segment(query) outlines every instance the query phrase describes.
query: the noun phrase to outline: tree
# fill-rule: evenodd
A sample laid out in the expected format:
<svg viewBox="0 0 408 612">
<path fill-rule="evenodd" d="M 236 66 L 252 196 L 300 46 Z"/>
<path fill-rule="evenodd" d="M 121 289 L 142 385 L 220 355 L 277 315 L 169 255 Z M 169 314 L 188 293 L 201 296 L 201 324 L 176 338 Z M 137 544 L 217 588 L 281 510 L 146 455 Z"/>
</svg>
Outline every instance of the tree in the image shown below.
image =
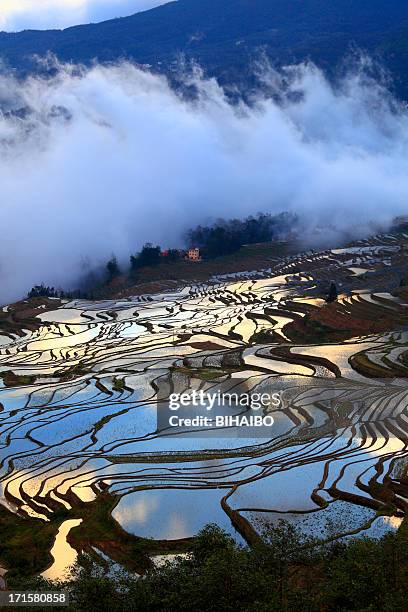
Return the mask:
<svg viewBox="0 0 408 612">
<path fill-rule="evenodd" d="M 109 281 L 111 281 L 116 277 L 120 275 L 120 269 L 116 258 L 113 254 L 111 258 L 108 262 L 106 266 L 108 273 L 109 277 Z"/>
<path fill-rule="evenodd" d="M 327 303 L 331 303 L 337 300 L 338 296 L 338 291 L 335 283 L 333 282 L 331 282 L 331 283 L 328 294 L 327 293 L 326 301 Z"/>
<path fill-rule="evenodd" d="M 397 611 L 406 609 L 406 586 L 408 578 L 408 528 L 404 522 L 396 533 L 390 533 L 379 539 L 362 538 L 338 541 L 333 543 L 309 537 L 285 520 L 272 525 L 265 520 L 257 525 L 261 540 L 250 547 L 240 545 L 215 525 L 208 525 L 194 539 L 187 555 L 171 558 L 163 565 L 149 569 L 142 580 L 134 574 L 118 568 L 108 559 L 99 557 L 98 553 L 79 555 L 68 582 L 54 582 L 28 577 L 28 569 L 25 565 L 13 567 L 9 574 L 8 586 L 14 591 L 68 591 L 70 596 L 69 612 L 94 612 L 96 601 L 98 612 L 189 612 L 196 609 L 205 612 L 294 612 L 301 610 L 306 612 Z"/>
<path fill-rule="evenodd" d="M 166 261 L 169 263 L 172 263 L 177 261 L 180 260 L 181 257 L 180 252 L 178 249 L 169 249 L 167 253 Z"/>
<path fill-rule="evenodd" d="M 64 297 L 64 291 L 58 291 L 53 287 L 45 286 L 43 282 L 41 285 L 37 285 L 32 288 L 29 292 L 27 298 L 40 297 L 49 297 L 53 298 L 60 297 Z"/>
<path fill-rule="evenodd" d="M 227 220 L 219 219 L 210 226 L 198 226 L 188 232 L 186 238 L 189 245 L 193 247 L 199 247 L 206 259 L 234 253 L 245 244 L 253 244 L 283 238 L 297 230 L 298 218 L 290 213 L 283 213 L 276 215 L 258 213 L 255 217 L 250 216 L 243 220 L 235 219 Z"/>
<path fill-rule="evenodd" d="M 142 267 L 158 265 L 160 262 L 160 258 L 161 250 L 160 246 L 154 246 L 150 243 L 146 243 L 138 254 L 130 256 L 131 270 L 134 271 Z"/>
</svg>

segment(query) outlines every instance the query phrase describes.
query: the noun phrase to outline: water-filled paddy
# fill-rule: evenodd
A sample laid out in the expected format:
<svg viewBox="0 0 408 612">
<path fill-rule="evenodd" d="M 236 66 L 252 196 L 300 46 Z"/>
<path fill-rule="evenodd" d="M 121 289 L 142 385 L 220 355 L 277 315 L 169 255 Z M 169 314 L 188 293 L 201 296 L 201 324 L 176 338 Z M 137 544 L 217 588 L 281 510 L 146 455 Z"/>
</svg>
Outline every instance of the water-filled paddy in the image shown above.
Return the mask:
<svg viewBox="0 0 408 612">
<path fill-rule="evenodd" d="M 408 424 L 403 376 L 388 390 L 374 377 L 357 370 L 353 360 L 358 353 L 365 368 L 403 368 L 408 337 L 403 331 L 406 306 L 389 292 L 385 281 L 373 297 L 351 285 L 345 299 L 338 302 L 339 316 L 392 320 L 393 329 L 349 336 L 343 343 L 304 338 L 303 320 L 326 305 L 316 291 L 318 283 L 332 278 L 334 266 L 340 276 L 343 256 L 358 256 L 358 268 L 369 269 L 381 246 L 360 245 L 351 251 L 335 251 L 320 258 L 315 255 L 276 264 L 273 269 L 220 283 L 190 287 L 144 300 L 92 302 L 76 301 L 41 315 L 42 327 L 21 337 L 0 341 L 0 503 L 21 518 L 32 517 L 41 529 L 63 510 L 67 513 L 54 541 L 55 564 L 47 571 L 57 576 L 78 551 L 66 543 L 67 530 L 85 529 L 87 542 L 97 547 L 119 536 L 118 523 L 130 536 L 167 540 L 193 537 L 206 523 L 214 521 L 240 541 L 242 529 L 234 511 L 255 529 L 258 518 L 288 517 L 302 526 L 307 517 L 338 519 L 330 510 L 340 507 L 356 531 L 362 524 L 369 534 L 395 528 L 405 510 L 404 496 L 398 493 L 404 475 Z M 287 401 L 274 412 L 275 423 L 268 436 L 255 437 L 232 431 L 215 435 L 156 432 L 157 393 L 164 381 L 168 389 L 206 388 L 216 384 L 233 385 L 244 378 L 250 388 L 265 384 L 284 387 Z M 366 522 L 384 510 L 383 493 L 389 501 L 387 519 L 379 517 L 367 527 Z M 100 511 L 104 530 L 101 535 L 91 516 Z M 355 402 L 363 395 L 370 398 L 357 411 Z M 397 250 L 385 243 L 386 255 L 392 259 Z M 79 551 L 83 540 L 73 537 Z M 344 270 L 344 282 L 354 282 Z M 301 329 L 302 342 L 295 341 Z M 292 274 L 295 266 L 303 272 Z M 225 496 L 227 508 L 220 506 Z M 360 275 L 355 282 L 365 283 Z"/>
</svg>

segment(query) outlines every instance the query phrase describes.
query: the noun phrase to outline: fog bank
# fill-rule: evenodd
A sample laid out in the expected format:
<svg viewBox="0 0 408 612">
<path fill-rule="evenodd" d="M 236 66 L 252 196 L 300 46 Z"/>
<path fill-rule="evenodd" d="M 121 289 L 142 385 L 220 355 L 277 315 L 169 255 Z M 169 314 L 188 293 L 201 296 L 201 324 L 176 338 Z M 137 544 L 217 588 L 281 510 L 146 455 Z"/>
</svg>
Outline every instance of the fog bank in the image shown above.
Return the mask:
<svg viewBox="0 0 408 612">
<path fill-rule="evenodd" d="M 265 92 L 250 105 L 232 105 L 215 82 L 194 77 L 199 94 L 193 102 L 181 99 L 162 77 L 152 75 L 128 64 L 112 67 L 97 66 L 74 76 L 67 68 L 48 82 L 34 77 L 21 84 L 6 76 L 0 77 L 0 184 L 1 194 L 0 299 L 3 303 L 24 294 L 35 282 L 68 286 L 75 280 L 84 261 L 93 266 L 107 259 L 112 252 L 124 260 L 147 240 L 175 247 L 188 227 L 211 218 L 241 216 L 259 212 L 296 211 L 302 216 L 306 234 L 317 226 L 329 224 L 340 231 L 370 232 L 372 220 L 385 226 L 397 215 L 408 211 L 408 112 L 390 99 L 384 88 L 361 73 L 350 74 L 334 89 L 316 67 L 304 65 L 287 70 L 283 78 L 267 68 L 263 75 Z"/>
</svg>

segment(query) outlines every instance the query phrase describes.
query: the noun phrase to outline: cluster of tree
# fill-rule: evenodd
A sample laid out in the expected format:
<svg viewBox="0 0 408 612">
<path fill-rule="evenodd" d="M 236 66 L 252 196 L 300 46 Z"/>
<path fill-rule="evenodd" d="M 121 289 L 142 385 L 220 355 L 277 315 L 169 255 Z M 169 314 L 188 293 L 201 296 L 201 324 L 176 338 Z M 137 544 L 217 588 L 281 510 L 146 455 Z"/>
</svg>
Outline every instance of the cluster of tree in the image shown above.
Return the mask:
<svg viewBox="0 0 408 612">
<path fill-rule="evenodd" d="M 106 267 L 106 268 L 108 275 L 108 281 L 112 281 L 115 277 L 118 277 L 121 273 L 120 269 L 116 256 L 112 255 L 111 259 L 107 262 Z"/>
<path fill-rule="evenodd" d="M 140 252 L 135 255 L 131 255 L 130 260 L 130 269 L 131 273 L 143 267 L 155 266 L 162 262 L 167 263 L 173 263 L 181 259 L 184 253 L 184 251 L 177 249 L 170 249 L 163 251 L 160 246 L 154 246 L 150 243 L 146 243 Z"/>
<path fill-rule="evenodd" d="M 228 220 L 221 219 L 209 226 L 199 226 L 187 232 L 187 240 L 189 244 L 200 248 L 204 257 L 211 258 L 229 254 L 236 251 L 245 244 L 255 244 L 285 237 L 296 229 L 298 219 L 296 215 L 287 212 L 276 215 L 258 213 L 256 217 L 250 216 L 243 220 L 236 219 Z"/>
<path fill-rule="evenodd" d="M 390 611 L 406 610 L 406 588 L 408 576 L 408 539 L 407 526 L 403 525 L 397 533 L 391 533 L 378 540 L 363 538 L 329 544 L 302 537 L 290 523 L 281 522 L 275 527 L 263 527 L 262 540 L 252 548 L 237 545 L 229 536 L 214 525 L 207 526 L 197 537 L 188 556 L 180 557 L 150 571 L 141 579 L 136 576 L 97 565 L 91 557 L 81 556 L 74 569 L 72 579 L 66 583 L 51 583 L 40 579 L 36 582 L 15 578 L 12 588 L 20 590 L 67 590 L 70 594 L 70 609 L 77 612 L 100 611 L 177 612 L 197 610 L 204 612 L 293 612 Z"/>
<path fill-rule="evenodd" d="M 131 273 L 143 267 L 152 266 L 158 265 L 161 260 L 161 246 L 154 246 L 150 243 L 146 243 L 143 247 L 141 251 L 135 255 L 130 255 L 130 269 Z"/>
<path fill-rule="evenodd" d="M 79 290 L 71 291 L 65 291 L 61 289 L 56 289 L 53 287 L 47 286 L 44 284 L 33 286 L 27 295 L 27 298 L 46 297 L 50 298 L 69 299 L 87 299 L 89 296 L 87 292 Z"/>
<path fill-rule="evenodd" d="M 182 252 L 177 249 L 170 249 L 163 252 L 160 246 L 149 243 L 146 243 L 143 247 L 140 252 L 130 256 L 130 262 L 129 275 L 132 276 L 140 269 L 146 267 L 157 266 L 160 262 L 172 263 L 179 260 L 182 256 Z M 108 282 L 121 275 L 121 270 L 117 260 L 116 256 L 112 255 L 111 259 L 107 262 L 106 267 L 108 278 Z"/>
<path fill-rule="evenodd" d="M 32 288 L 28 293 L 27 298 L 40 297 L 44 297 L 57 298 L 61 296 L 62 290 L 57 290 L 53 287 L 47 286 L 44 284 L 40 284 L 42 285 L 37 285 Z"/>
<path fill-rule="evenodd" d="M 188 231 L 186 235 L 186 243 L 192 247 L 198 247 L 203 258 L 212 258 L 233 253 L 245 244 L 253 244 L 286 237 L 291 233 L 296 231 L 298 220 L 295 214 L 283 213 L 276 215 L 258 213 L 255 217 L 251 216 L 243 220 L 236 219 L 228 220 L 221 219 L 209 226 L 198 226 Z M 185 254 L 185 250 L 175 249 L 162 250 L 161 246 L 146 242 L 139 252 L 130 256 L 130 266 L 122 271 L 117 259 L 113 254 L 101 270 L 92 270 L 87 279 L 83 279 L 77 284 L 83 288 L 72 292 L 68 292 L 43 285 L 33 287 L 28 294 L 29 297 L 90 298 L 96 292 L 121 275 L 128 276 L 131 280 L 141 268 L 156 266 L 160 263 L 172 264 L 182 259 Z"/>
</svg>

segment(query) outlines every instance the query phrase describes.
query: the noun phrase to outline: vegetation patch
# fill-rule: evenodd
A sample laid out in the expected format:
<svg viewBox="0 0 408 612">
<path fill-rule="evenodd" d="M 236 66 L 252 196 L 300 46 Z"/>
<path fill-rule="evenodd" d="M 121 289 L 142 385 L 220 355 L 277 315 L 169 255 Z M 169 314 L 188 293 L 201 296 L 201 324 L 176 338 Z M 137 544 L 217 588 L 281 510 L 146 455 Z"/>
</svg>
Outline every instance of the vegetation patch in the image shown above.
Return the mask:
<svg viewBox="0 0 408 612">
<path fill-rule="evenodd" d="M 34 384 L 36 380 L 36 376 L 32 375 L 19 375 L 14 373 L 14 372 L 10 370 L 5 372 L 0 372 L 0 376 L 3 380 L 4 385 L 7 387 L 14 387 Z"/>
<path fill-rule="evenodd" d="M 122 378 L 115 377 L 113 381 L 112 388 L 114 391 L 118 392 L 122 392 L 126 389 L 126 385 L 125 380 L 126 379 Z"/>
<path fill-rule="evenodd" d="M 59 377 L 61 382 L 67 382 L 75 379 L 85 375 L 91 372 L 91 368 L 83 363 L 79 363 L 71 366 L 65 369 L 55 371 L 54 376 Z"/>
<path fill-rule="evenodd" d="M 39 314 L 44 314 L 45 312 L 55 310 L 62 305 L 61 299 L 53 299 L 46 297 L 32 297 L 32 298 L 9 305 L 5 311 L 0 308 L 0 335 L 13 336 L 11 335 L 24 336 L 24 330 L 35 331 L 45 324 L 38 317 Z"/>
<path fill-rule="evenodd" d="M 225 533 L 214 525 L 207 525 L 191 543 L 189 555 L 171 560 L 161 567 L 152 567 L 141 581 L 132 574 L 108 572 L 105 564 L 94 555 L 80 557 L 69 582 L 65 583 L 27 580 L 24 576 L 15 581 L 15 587 L 24 590 L 69 590 L 71 603 L 69 609 L 78 612 L 94 610 L 96 600 L 100 612 L 138 611 L 143 612 L 173 612 L 199 610 L 206 612 L 255 612 L 296 612 L 303 610 L 310 612 L 397 611 L 406 609 L 406 587 L 408 576 L 408 530 L 404 523 L 397 533 L 391 533 L 378 540 L 365 538 L 329 543 L 302 536 L 293 525 L 282 521 L 275 525 L 259 524 L 260 538 L 251 548 L 239 546 Z"/>
<path fill-rule="evenodd" d="M 175 366 L 172 368 L 172 372 L 186 375 L 191 378 L 197 378 L 206 381 L 212 381 L 227 376 L 232 373 L 240 371 L 240 368 L 223 366 L 222 368 L 211 367 L 197 368 L 189 368 L 185 366 Z"/>
<path fill-rule="evenodd" d="M 50 515 L 50 520 L 46 522 L 31 518 L 15 515 L 0 505 L 0 562 L 8 571 L 7 575 L 8 585 L 14 585 L 23 576 L 33 576 L 42 572 L 52 564 L 51 549 L 60 526 L 65 520 L 82 519 L 82 523 L 70 531 L 67 538 L 69 544 L 80 553 L 84 551 L 89 552 L 96 548 L 131 571 L 145 573 L 152 565 L 150 556 L 156 554 L 186 552 L 191 546 L 191 538 L 172 541 L 151 540 L 135 536 L 125 531 L 112 516 L 112 512 L 118 502 L 119 498 L 104 491 L 94 502 L 83 502 L 72 493 L 67 494 L 67 499 L 72 506 L 72 511 L 60 506 Z"/>
<path fill-rule="evenodd" d="M 0 563 L 8 569 L 8 579 L 12 582 L 14 576 L 20 575 L 31 576 L 44 570 L 53 562 L 50 552 L 63 517 L 64 512 L 55 514 L 51 522 L 46 522 L 35 519 L 18 516 L 0 505 Z"/>
<path fill-rule="evenodd" d="M 388 315 L 383 312 L 379 309 L 375 318 L 360 318 L 353 315 L 353 306 L 351 306 L 351 312 L 344 310 L 341 304 L 334 302 L 324 305 L 323 307 L 314 309 L 301 319 L 297 319 L 285 327 L 285 333 L 293 342 L 309 343 L 313 344 L 333 342 L 338 343 L 362 335 L 389 331 L 395 328 L 395 321 Z"/>
</svg>

